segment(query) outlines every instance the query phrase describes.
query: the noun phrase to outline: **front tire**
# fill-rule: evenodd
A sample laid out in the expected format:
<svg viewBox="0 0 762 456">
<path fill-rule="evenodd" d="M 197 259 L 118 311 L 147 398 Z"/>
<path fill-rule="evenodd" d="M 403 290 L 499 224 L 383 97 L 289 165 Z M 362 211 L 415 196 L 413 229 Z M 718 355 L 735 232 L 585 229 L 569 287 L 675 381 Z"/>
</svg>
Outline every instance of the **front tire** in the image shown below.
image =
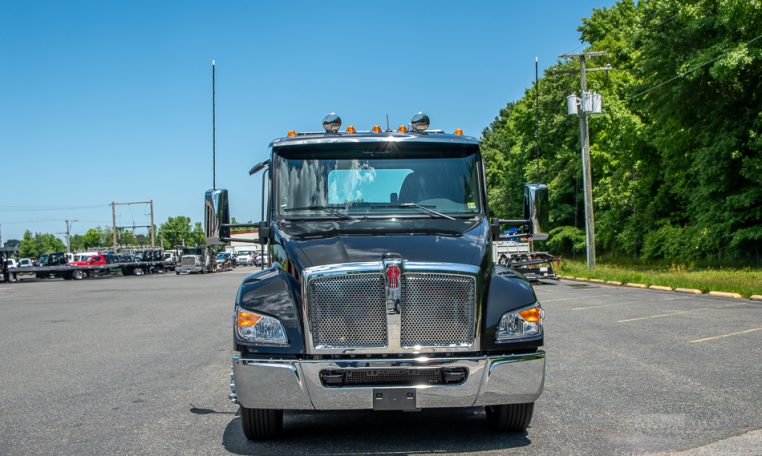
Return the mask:
<svg viewBox="0 0 762 456">
<path fill-rule="evenodd" d="M 525 431 L 531 421 L 533 413 L 534 403 L 525 403 L 523 404 L 514 404 L 490 406 L 485 407 L 486 415 L 490 428 L 496 431 L 507 432 L 520 432 Z"/>
<path fill-rule="evenodd" d="M 272 439 L 277 437 L 281 434 L 283 426 L 283 410 L 265 409 L 252 409 L 241 406 L 240 411 L 241 421 L 244 434 L 250 440 L 257 440 Z"/>
</svg>

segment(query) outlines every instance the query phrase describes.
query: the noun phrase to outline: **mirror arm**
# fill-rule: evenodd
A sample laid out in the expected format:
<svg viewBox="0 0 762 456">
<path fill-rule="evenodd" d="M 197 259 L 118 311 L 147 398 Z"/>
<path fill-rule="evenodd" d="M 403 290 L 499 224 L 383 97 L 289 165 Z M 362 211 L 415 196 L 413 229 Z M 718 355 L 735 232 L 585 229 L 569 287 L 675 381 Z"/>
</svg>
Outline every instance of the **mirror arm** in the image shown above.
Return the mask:
<svg viewBox="0 0 762 456">
<path fill-rule="evenodd" d="M 255 228 L 259 227 L 259 223 L 248 223 L 244 224 L 221 224 L 220 226 L 224 227 L 235 228 L 247 228 L 245 227 Z"/>
<path fill-rule="evenodd" d="M 245 242 L 258 244 L 262 244 L 262 240 L 260 239 L 248 238 L 230 238 L 226 237 L 224 238 L 220 238 L 220 241 L 227 242 Z"/>
</svg>

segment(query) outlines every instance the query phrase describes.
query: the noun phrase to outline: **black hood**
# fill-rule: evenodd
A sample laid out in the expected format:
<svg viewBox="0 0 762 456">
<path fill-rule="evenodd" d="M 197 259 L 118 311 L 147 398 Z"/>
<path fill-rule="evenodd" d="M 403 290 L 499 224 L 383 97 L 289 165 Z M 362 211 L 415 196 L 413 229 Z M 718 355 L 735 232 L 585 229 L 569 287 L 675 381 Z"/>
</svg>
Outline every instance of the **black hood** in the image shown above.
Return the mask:
<svg viewBox="0 0 762 456">
<path fill-rule="evenodd" d="M 440 262 L 470 264 L 481 267 L 484 263 L 489 225 L 485 219 L 459 234 L 351 234 L 340 233 L 329 236 L 313 238 L 285 237 L 282 241 L 288 256 L 299 270 L 314 266 L 352 262 L 380 261 L 385 253 L 395 253 L 401 255 L 404 260 L 424 262 Z"/>
</svg>

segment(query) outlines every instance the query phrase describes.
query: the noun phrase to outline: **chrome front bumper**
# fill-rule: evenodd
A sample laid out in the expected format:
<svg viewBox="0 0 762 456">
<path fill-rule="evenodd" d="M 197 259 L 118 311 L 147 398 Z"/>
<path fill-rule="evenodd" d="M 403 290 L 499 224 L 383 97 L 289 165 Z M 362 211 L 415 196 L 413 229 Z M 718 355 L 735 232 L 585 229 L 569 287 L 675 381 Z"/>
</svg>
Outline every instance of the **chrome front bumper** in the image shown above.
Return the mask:
<svg viewBox="0 0 762 456">
<path fill-rule="evenodd" d="M 464 367 L 468 370 L 467 379 L 460 385 L 423 385 L 411 387 L 416 389 L 416 408 L 463 407 L 535 402 L 543 390 L 545 373 L 545 355 L 544 350 L 529 354 L 487 357 L 420 358 L 402 359 L 333 360 L 273 360 L 233 357 L 230 399 L 248 408 L 310 410 L 373 409 L 373 390 L 378 389 L 412 388 L 388 386 L 381 387 L 361 386 L 326 387 L 321 383 L 320 374 L 321 370 L 344 369 L 358 369 Z"/>
</svg>

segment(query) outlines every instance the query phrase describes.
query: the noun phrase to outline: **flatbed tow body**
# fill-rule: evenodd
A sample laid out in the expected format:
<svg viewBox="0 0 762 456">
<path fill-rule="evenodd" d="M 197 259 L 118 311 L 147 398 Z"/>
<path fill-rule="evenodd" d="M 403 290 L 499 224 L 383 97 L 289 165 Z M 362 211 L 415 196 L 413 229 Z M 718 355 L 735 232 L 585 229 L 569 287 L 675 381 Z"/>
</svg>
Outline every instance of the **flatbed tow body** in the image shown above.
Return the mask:
<svg viewBox="0 0 762 456">
<path fill-rule="evenodd" d="M 100 276 L 122 272 L 123 275 L 142 275 L 151 271 L 164 271 L 164 266 L 163 261 L 147 261 L 143 262 L 134 262 L 114 263 L 102 265 L 96 265 L 76 266 L 68 265 L 48 266 L 26 267 L 14 268 L 9 271 L 10 282 L 14 282 L 20 280 L 62 278 L 66 280 L 81 280 L 89 277 Z"/>
</svg>

